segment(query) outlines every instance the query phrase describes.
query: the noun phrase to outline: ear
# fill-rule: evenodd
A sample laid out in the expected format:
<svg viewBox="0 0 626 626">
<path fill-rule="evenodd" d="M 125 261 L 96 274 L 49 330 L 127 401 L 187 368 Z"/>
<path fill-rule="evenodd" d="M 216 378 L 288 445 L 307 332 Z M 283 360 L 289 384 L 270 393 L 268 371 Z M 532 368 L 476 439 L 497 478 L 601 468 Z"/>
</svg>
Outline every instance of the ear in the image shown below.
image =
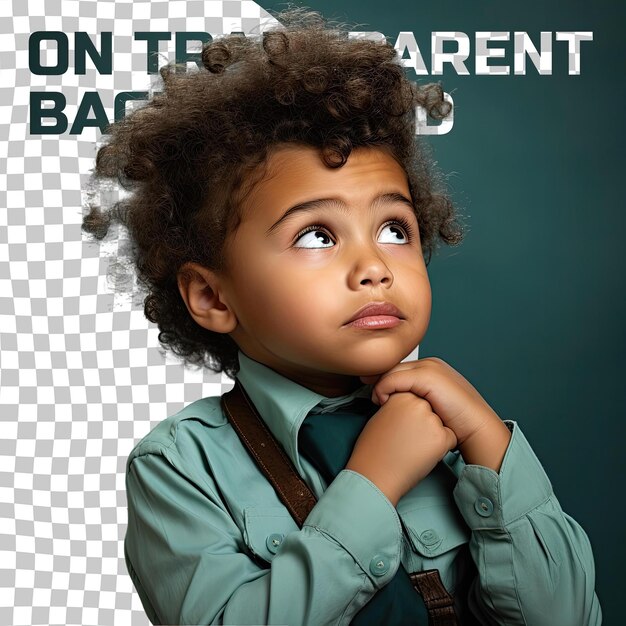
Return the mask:
<svg viewBox="0 0 626 626">
<path fill-rule="evenodd" d="M 237 319 L 235 314 L 224 299 L 221 280 L 217 273 L 197 263 L 186 263 L 180 269 L 177 276 L 178 288 L 190 314 L 199 325 L 209 330 L 220 333 L 231 333 L 237 325 Z"/>
</svg>

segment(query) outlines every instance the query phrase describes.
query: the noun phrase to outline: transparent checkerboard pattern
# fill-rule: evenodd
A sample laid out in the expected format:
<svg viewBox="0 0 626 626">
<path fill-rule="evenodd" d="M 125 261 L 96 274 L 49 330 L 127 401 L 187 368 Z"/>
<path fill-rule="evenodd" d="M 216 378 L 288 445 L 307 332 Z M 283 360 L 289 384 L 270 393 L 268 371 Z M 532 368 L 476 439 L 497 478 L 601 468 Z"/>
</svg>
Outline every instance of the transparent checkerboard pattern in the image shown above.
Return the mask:
<svg viewBox="0 0 626 626">
<path fill-rule="evenodd" d="M 276 23 L 257 3 L 248 1 L 160 0 L 3 0 L 0 7 L 0 421 L 0 624 L 149 625 L 126 568 L 122 552 L 126 526 L 125 462 L 134 444 L 161 420 L 202 396 L 219 395 L 233 386 L 230 378 L 204 370 L 190 370 L 160 348 L 157 328 L 143 316 L 142 297 L 134 284 L 125 292 L 116 291 L 109 277 L 112 261 L 124 259 L 127 248 L 124 229 L 114 229 L 101 244 L 80 231 L 89 193 L 89 178 L 101 134 L 97 128 L 86 128 L 81 135 L 30 135 L 29 100 L 31 90 L 63 92 L 68 102 L 65 110 L 71 125 L 84 92 L 97 90 L 110 120 L 113 116 L 113 97 L 121 91 L 155 89 L 155 78 L 146 73 L 146 42 L 133 41 L 134 31 L 205 31 L 214 36 L 235 31 L 254 34 Z M 36 76 L 29 71 L 28 36 L 34 31 L 64 31 L 70 42 L 70 70 L 61 76 Z M 73 38 L 76 31 L 88 32 L 98 47 L 102 31 L 113 31 L 113 75 L 100 75 L 88 58 L 86 75 L 76 75 L 73 68 Z M 174 36 L 161 44 L 159 66 L 174 58 Z M 56 64 L 56 43 L 41 51 L 41 65 Z"/>
</svg>

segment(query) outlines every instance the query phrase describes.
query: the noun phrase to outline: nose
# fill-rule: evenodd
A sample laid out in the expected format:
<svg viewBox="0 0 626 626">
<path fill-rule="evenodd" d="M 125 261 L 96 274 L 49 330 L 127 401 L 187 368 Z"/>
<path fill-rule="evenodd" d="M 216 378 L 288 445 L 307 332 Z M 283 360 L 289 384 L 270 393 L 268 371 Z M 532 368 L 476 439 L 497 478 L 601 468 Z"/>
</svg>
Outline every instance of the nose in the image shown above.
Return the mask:
<svg viewBox="0 0 626 626">
<path fill-rule="evenodd" d="M 393 284 L 393 274 L 388 266 L 378 252 L 368 247 L 366 250 L 361 249 L 354 260 L 352 269 L 349 276 L 349 286 L 353 289 L 358 289 L 364 286 L 372 287 L 381 286 L 388 288 Z"/>
</svg>

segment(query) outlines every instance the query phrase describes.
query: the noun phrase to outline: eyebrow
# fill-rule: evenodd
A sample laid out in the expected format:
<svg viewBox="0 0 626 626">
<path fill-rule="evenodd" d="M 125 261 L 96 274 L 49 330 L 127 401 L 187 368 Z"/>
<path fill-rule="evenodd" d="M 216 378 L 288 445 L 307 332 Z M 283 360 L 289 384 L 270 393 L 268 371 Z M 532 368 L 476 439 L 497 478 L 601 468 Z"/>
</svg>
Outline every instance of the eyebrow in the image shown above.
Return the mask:
<svg viewBox="0 0 626 626">
<path fill-rule="evenodd" d="M 288 209 L 274 224 L 267 229 L 266 236 L 271 234 L 286 219 L 299 212 L 308 212 L 319 208 L 338 207 L 344 212 L 348 212 L 348 207 L 346 203 L 337 198 L 322 198 L 307 201 L 297 204 Z M 379 205 L 399 202 L 409 207 L 414 214 L 415 208 L 411 200 L 399 192 L 389 192 L 380 194 L 373 199 L 370 207 L 373 208 Z"/>
</svg>

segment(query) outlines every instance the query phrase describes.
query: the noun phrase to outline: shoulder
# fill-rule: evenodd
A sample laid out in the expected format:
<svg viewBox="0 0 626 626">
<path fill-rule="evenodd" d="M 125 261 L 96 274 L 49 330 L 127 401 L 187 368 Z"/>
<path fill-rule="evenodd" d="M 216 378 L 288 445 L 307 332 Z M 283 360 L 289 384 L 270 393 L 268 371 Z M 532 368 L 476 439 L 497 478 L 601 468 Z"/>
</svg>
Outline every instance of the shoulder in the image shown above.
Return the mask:
<svg viewBox="0 0 626 626">
<path fill-rule="evenodd" d="M 177 445 L 181 435 L 184 431 L 200 427 L 204 429 L 218 428 L 228 424 L 228 419 L 224 416 L 221 406 L 221 396 L 213 396 L 200 399 L 186 406 L 176 413 L 161 421 L 134 446 L 127 459 L 126 470 L 128 471 L 133 460 L 144 455 L 157 454 L 167 456 L 178 455 Z"/>
</svg>

